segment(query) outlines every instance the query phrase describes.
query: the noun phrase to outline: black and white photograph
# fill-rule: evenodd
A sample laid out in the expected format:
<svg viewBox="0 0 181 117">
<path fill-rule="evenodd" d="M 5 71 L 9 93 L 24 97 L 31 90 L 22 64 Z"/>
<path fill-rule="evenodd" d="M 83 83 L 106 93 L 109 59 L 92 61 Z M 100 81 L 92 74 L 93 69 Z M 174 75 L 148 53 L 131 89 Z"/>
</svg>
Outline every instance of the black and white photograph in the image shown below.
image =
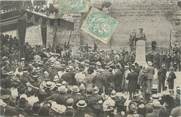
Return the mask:
<svg viewBox="0 0 181 117">
<path fill-rule="evenodd" d="M 0 0 L 0 99 L 0 117 L 181 117 L 181 18 L 181 0 Z"/>
</svg>

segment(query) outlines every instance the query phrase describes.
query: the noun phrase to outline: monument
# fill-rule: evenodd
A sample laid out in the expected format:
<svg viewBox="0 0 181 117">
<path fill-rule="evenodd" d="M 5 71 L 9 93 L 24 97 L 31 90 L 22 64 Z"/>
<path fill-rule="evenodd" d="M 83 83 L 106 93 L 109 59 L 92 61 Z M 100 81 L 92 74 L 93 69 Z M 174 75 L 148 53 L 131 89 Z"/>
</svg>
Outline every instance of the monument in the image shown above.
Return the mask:
<svg viewBox="0 0 181 117">
<path fill-rule="evenodd" d="M 145 47 L 146 43 L 146 37 L 143 31 L 143 28 L 141 28 L 140 27 L 139 32 L 136 36 L 135 42 L 136 40 L 136 46 L 135 44 L 136 48 L 136 56 L 135 63 L 137 63 L 142 66 L 146 66 L 147 65 L 146 58 L 146 45 Z"/>
</svg>

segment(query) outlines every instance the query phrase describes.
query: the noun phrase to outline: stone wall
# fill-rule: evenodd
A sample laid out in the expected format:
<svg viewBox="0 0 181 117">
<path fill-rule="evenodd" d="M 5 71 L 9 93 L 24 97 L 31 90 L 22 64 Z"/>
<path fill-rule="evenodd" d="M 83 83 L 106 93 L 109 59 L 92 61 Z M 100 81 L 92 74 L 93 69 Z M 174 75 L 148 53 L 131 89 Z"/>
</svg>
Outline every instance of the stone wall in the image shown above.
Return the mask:
<svg viewBox="0 0 181 117">
<path fill-rule="evenodd" d="M 129 0 L 133 2 L 128 2 L 128 0 L 113 0 L 113 4 L 111 8 L 111 13 L 112 17 L 116 18 L 120 23 L 117 29 L 113 35 L 111 43 L 112 47 L 121 48 L 119 47 L 124 47 L 128 45 L 129 35 L 133 30 L 137 30 L 139 28 L 143 28 L 146 35 L 148 44 L 150 45 L 151 41 L 157 41 L 159 46 L 165 47 L 169 47 L 170 36 L 172 40 L 173 41 L 179 38 L 180 40 L 180 37 L 175 37 L 175 33 L 180 29 L 178 26 L 175 26 L 174 19 L 174 13 L 179 10 L 176 3 L 178 1 L 174 0 L 149 0 L 151 1 L 145 0 Z M 89 36 L 87 34 L 83 33 L 84 37 L 86 43 L 92 44 L 94 39 L 93 39 Z M 110 44 L 106 45 L 102 44 L 101 43 L 97 41 L 101 46 L 110 48 Z M 96 3 L 96 6 L 100 6 L 99 3 Z M 171 32 L 171 37 L 170 35 Z"/>
<path fill-rule="evenodd" d="M 112 0 L 113 2 L 111 9 L 111 13 L 112 17 L 116 18 L 120 23 L 117 29 L 114 33 L 111 42 L 107 45 L 103 44 L 100 42 L 96 40 L 97 43 L 103 48 L 108 48 L 112 47 L 114 48 L 127 47 L 128 45 L 129 35 L 133 30 L 137 30 L 139 28 L 143 28 L 147 38 L 148 43 L 150 46 L 150 42 L 156 40 L 159 46 L 164 46 L 168 47 L 169 45 L 170 36 L 170 32 L 173 32 L 171 36 L 172 40 L 180 39 L 181 37 L 181 27 L 180 25 L 176 26 L 174 20 L 174 13 L 179 10 L 179 9 L 176 4 L 177 0 Z M 71 32 L 62 30 L 58 32 L 58 38 L 59 42 L 58 42 L 60 45 L 69 40 L 70 37 L 71 43 L 72 45 L 76 46 L 80 44 L 80 40 L 77 35 L 80 33 L 81 34 L 80 36 L 82 40 L 81 42 L 86 44 L 93 45 L 95 39 L 83 32 L 79 31 L 78 31 Z M 32 43 L 35 44 L 38 40 L 41 42 L 40 28 L 37 26 L 33 28 L 29 28 L 27 34 L 27 41 Z M 53 35 L 51 26 L 48 29 L 48 43 L 52 44 L 52 39 Z M 100 7 L 100 5 L 103 0 L 93 0 L 91 1 L 96 1 L 94 5 L 97 7 Z M 175 33 L 180 36 L 175 37 Z M 68 35 L 72 34 L 72 36 Z"/>
</svg>

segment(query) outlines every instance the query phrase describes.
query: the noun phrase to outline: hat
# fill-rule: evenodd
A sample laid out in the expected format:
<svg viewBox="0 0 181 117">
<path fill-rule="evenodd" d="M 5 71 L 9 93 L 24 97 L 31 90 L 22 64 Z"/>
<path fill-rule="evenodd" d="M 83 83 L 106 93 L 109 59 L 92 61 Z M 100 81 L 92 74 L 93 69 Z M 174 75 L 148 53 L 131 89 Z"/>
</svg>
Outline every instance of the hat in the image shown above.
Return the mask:
<svg viewBox="0 0 181 117">
<path fill-rule="evenodd" d="M 56 84 L 55 83 L 51 81 L 47 81 L 45 87 L 50 88 L 48 89 L 53 90 L 56 86 Z"/>
<path fill-rule="evenodd" d="M 62 85 L 67 85 L 68 83 L 66 81 L 62 81 Z"/>
<path fill-rule="evenodd" d="M 51 63 L 54 63 L 56 60 L 56 58 L 52 56 L 48 61 Z"/>
<path fill-rule="evenodd" d="M 86 89 L 84 84 L 82 82 L 79 87 L 80 90 L 85 90 Z"/>
<path fill-rule="evenodd" d="M 33 72 L 32 75 L 33 78 L 38 78 L 39 76 L 37 72 Z"/>
<path fill-rule="evenodd" d="M 43 61 L 41 60 L 41 56 L 37 55 L 35 55 L 34 58 L 35 63 L 39 64 L 43 64 Z"/>
<path fill-rule="evenodd" d="M 21 58 L 21 61 L 25 61 L 25 58 Z"/>
<path fill-rule="evenodd" d="M 26 99 L 28 98 L 26 94 L 22 94 L 20 97 L 21 100 L 23 98 Z"/>
<path fill-rule="evenodd" d="M 114 90 L 111 91 L 111 95 L 112 99 L 114 97 L 116 97 L 116 91 Z"/>
<path fill-rule="evenodd" d="M 159 101 L 158 100 L 154 100 L 153 103 L 153 107 L 156 108 L 161 107 L 161 105 Z"/>
<path fill-rule="evenodd" d="M 67 91 L 68 91 L 66 87 L 62 85 L 63 86 L 58 87 L 58 91 L 61 93 L 67 93 Z"/>
<path fill-rule="evenodd" d="M 115 102 L 112 98 L 108 97 L 103 103 L 103 110 L 105 111 L 109 111 L 113 110 L 115 106 Z"/>
<path fill-rule="evenodd" d="M 49 75 L 48 71 L 44 71 L 44 75 L 49 76 Z"/>
<path fill-rule="evenodd" d="M 70 71 L 74 70 L 74 67 L 73 66 L 69 66 L 69 70 L 72 70 Z"/>
<path fill-rule="evenodd" d="M 91 87 L 87 87 L 87 93 L 90 94 L 93 92 L 93 88 Z"/>
<path fill-rule="evenodd" d="M 79 86 L 74 85 L 71 89 L 72 92 L 77 93 L 81 90 L 77 87 Z"/>
<path fill-rule="evenodd" d="M 86 104 L 85 100 L 79 100 L 76 105 L 78 107 L 83 108 L 87 106 L 87 102 Z"/>
<path fill-rule="evenodd" d="M 53 81 L 55 82 L 59 81 L 59 76 L 57 75 L 55 75 Z"/>
<path fill-rule="evenodd" d="M 143 73 L 148 73 L 148 67 L 144 67 L 142 70 Z"/>
<path fill-rule="evenodd" d="M 148 103 L 148 104 L 145 105 L 145 110 L 146 108 L 147 113 L 152 113 L 153 111 L 153 106 L 152 105 Z"/>
<path fill-rule="evenodd" d="M 130 102 L 129 105 L 129 110 L 134 111 L 138 110 L 137 109 L 137 103 L 135 102 Z"/>
<path fill-rule="evenodd" d="M 152 99 L 159 99 L 159 95 L 155 94 L 153 94 L 152 97 Z"/>
<path fill-rule="evenodd" d="M 179 94 L 181 93 L 181 91 L 180 87 L 176 87 L 176 93 Z"/>
<path fill-rule="evenodd" d="M 72 98 L 68 98 L 66 101 L 67 106 L 68 105 L 72 105 L 74 103 L 74 99 Z"/>
<path fill-rule="evenodd" d="M 96 62 L 96 65 L 101 66 L 101 64 L 98 60 L 98 62 Z"/>
<path fill-rule="evenodd" d="M 164 64 L 160 65 L 165 68 L 167 66 Z"/>
<path fill-rule="evenodd" d="M 174 67 L 172 67 L 174 66 L 170 67 L 170 71 L 174 71 Z"/>
<path fill-rule="evenodd" d="M 56 87 L 59 87 L 63 85 L 60 83 L 56 83 Z"/>
<path fill-rule="evenodd" d="M 93 89 L 95 94 L 99 93 L 99 89 L 96 85 Z"/>
<path fill-rule="evenodd" d="M 52 67 L 54 67 L 56 69 L 61 70 L 65 69 L 65 65 L 60 63 L 59 61 L 55 61 L 52 65 Z"/>
<path fill-rule="evenodd" d="M 88 63 L 91 61 L 88 59 L 87 59 L 83 62 Z"/>
<path fill-rule="evenodd" d="M 148 63 L 148 65 L 152 66 L 154 64 L 150 61 L 146 62 Z"/>
<path fill-rule="evenodd" d="M 66 106 L 55 103 L 57 102 L 52 101 L 51 104 L 52 104 L 51 109 L 58 113 L 62 114 L 63 113 L 66 111 Z"/>
<path fill-rule="evenodd" d="M 138 108 L 143 109 L 145 107 L 144 103 L 140 103 L 142 104 L 139 104 Z"/>
<path fill-rule="evenodd" d="M 98 100 L 98 104 L 102 104 L 103 102 L 102 98 L 101 100 Z"/>
<path fill-rule="evenodd" d="M 166 90 L 162 92 L 162 95 L 166 95 L 164 96 L 169 95 L 170 95 L 170 94 L 169 90 Z"/>
<path fill-rule="evenodd" d="M 7 56 L 3 56 L 2 59 L 4 61 L 8 59 L 8 57 Z"/>
</svg>

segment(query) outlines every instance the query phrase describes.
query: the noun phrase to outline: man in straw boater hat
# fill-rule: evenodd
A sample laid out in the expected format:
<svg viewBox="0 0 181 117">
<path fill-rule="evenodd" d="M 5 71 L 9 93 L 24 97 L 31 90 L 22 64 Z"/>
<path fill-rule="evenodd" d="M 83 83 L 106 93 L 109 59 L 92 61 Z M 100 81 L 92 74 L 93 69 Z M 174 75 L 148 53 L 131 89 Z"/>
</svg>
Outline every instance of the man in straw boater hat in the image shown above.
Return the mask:
<svg viewBox="0 0 181 117">
<path fill-rule="evenodd" d="M 66 101 L 66 108 L 67 108 L 65 112 L 64 117 L 75 117 L 75 113 L 76 111 L 73 107 L 74 103 L 74 99 L 72 98 L 68 98 Z"/>
<path fill-rule="evenodd" d="M 85 98 L 83 96 L 80 92 L 80 90 L 78 86 L 77 85 L 73 85 L 75 86 L 72 86 L 71 90 L 72 92 L 71 96 L 74 100 L 75 104 L 76 103 L 80 100 Z M 75 105 L 74 104 L 74 106 L 75 106 Z"/>
<path fill-rule="evenodd" d="M 75 113 L 75 117 L 85 117 L 87 104 L 85 100 L 79 100 L 76 104 L 77 108 L 76 115 Z"/>
</svg>

